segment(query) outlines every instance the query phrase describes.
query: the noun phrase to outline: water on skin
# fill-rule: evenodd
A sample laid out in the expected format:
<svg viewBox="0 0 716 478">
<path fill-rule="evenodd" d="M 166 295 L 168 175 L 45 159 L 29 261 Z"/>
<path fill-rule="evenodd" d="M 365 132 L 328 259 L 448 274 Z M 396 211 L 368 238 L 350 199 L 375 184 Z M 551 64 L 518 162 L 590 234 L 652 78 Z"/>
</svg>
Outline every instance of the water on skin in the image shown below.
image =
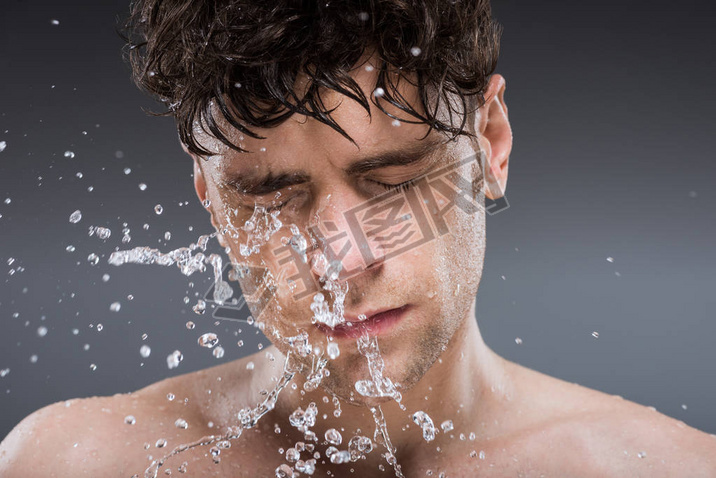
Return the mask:
<svg viewBox="0 0 716 478">
<path fill-rule="evenodd" d="M 190 443 L 179 445 L 161 458 L 154 460 L 144 473 L 145 478 L 156 477 L 168 459 L 193 448 L 211 447 L 209 454 L 215 463 L 219 463 L 221 450 L 231 446 L 231 442 L 240 438 L 244 430 L 254 428 L 263 417 L 274 408 L 280 394 L 292 381 L 296 373 L 300 372 L 305 376 L 304 390 L 309 392 L 318 389 L 325 375 L 327 362 L 341 355 L 337 343 L 328 341 L 325 352 L 315 355 L 306 332 L 301 330 L 294 337 L 282 337 L 273 329 L 273 336 L 289 345 L 283 371 L 274 388 L 257 407 L 241 409 L 237 416 L 237 424 L 221 435 L 208 435 Z M 222 259 L 218 254 L 205 255 L 208 241 L 218 234 L 214 233 L 199 237 L 196 243 L 164 253 L 148 247 L 140 247 L 112 253 L 108 263 L 118 266 L 126 263 L 176 265 L 186 277 L 197 272 L 204 272 L 211 264 L 215 280 L 214 299 L 218 304 L 230 300 L 233 293 L 229 284 L 222 279 Z M 341 464 L 355 462 L 364 457 L 374 449 L 374 443 L 382 445 L 387 463 L 393 467 L 396 478 L 404 477 L 388 432 L 382 410 L 379 406 L 370 409 L 375 423 L 374 439 L 359 435 L 351 437 L 347 444 L 347 449 L 337 449 L 344 441 L 337 429 L 329 429 L 324 437 L 330 446 L 324 454 L 333 464 Z M 323 261 L 323 273 L 320 279 L 322 290 L 314 296 L 311 306 L 312 322 L 319 322 L 331 327 L 345 323 L 344 304 L 349 284 L 338 280 L 342 265 L 337 261 L 329 263 L 321 253 L 313 257 Z M 291 424 L 303 433 L 305 442 L 298 442 L 286 452 L 287 462 L 276 467 L 276 476 L 292 476 L 294 471 L 310 475 L 316 470 L 316 452 L 304 458 L 301 453 L 313 450 L 318 438 L 311 428 L 315 425 L 318 409 L 316 403 L 310 403 L 306 410 L 296 409 L 291 416 Z M 370 378 L 356 382 L 356 389 L 361 395 L 369 397 L 391 397 L 405 410 L 401 402 L 401 395 L 392 381 L 384 375 L 384 364 L 376 338 L 365 335 L 357 340 L 358 349 L 368 362 Z M 258 208 L 242 229 L 248 236 L 247 242 L 240 246 L 242 256 L 254 255 L 283 226 L 277 214 L 268 214 Z M 217 359 L 224 355 L 222 348 L 217 355 L 219 337 L 213 333 L 205 333 L 198 338 L 198 345 L 212 349 Z M 306 238 L 291 224 L 291 246 L 305 254 L 307 247 Z M 178 349 L 166 358 L 170 369 L 178 366 L 184 357 Z M 294 360 L 293 353 L 303 358 L 312 355 L 311 368 L 307 369 Z M 341 417 L 340 401 L 334 396 L 333 401 L 335 418 Z M 193 308 L 196 313 L 203 314 L 207 305 L 200 300 Z M 189 427 L 185 420 L 177 418 L 175 425 L 180 428 Z M 236 231 L 223 231 L 237 238 Z"/>
<path fill-rule="evenodd" d="M 360 380 L 355 383 L 356 391 L 363 396 L 368 397 L 388 397 L 392 398 L 404 409 L 405 407 L 401 404 L 402 396 L 392 381 L 388 377 L 384 376 L 384 362 L 378 344 L 377 337 L 364 333 L 357 341 L 358 349 L 368 362 L 370 379 Z"/>
<path fill-rule="evenodd" d="M 286 356 L 286 360 L 284 366 L 284 371 L 274 388 L 259 405 L 253 408 L 246 408 L 241 410 L 238 414 L 238 424 L 230 428 L 228 432 L 222 435 L 209 435 L 190 443 L 180 445 L 175 448 L 169 453 L 160 459 L 153 461 L 151 465 L 145 470 L 144 478 L 156 478 L 160 469 L 168 459 L 188 450 L 201 446 L 208 446 L 221 441 L 228 442 L 239 439 L 245 429 L 254 428 L 262 417 L 274 408 L 280 393 L 292 380 L 296 372 L 291 370 L 292 358 L 290 352 Z"/>
</svg>

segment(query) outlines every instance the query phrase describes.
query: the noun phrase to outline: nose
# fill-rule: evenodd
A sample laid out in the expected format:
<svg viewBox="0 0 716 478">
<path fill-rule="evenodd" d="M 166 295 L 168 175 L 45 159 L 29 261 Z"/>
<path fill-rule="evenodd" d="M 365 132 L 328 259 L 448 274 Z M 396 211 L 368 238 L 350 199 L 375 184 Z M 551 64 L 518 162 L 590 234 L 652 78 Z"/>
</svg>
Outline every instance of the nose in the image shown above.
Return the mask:
<svg viewBox="0 0 716 478">
<path fill-rule="evenodd" d="M 376 271 L 381 267 L 385 257 L 383 250 L 371 238 L 361 226 L 360 222 L 356 220 L 357 213 L 368 204 L 368 200 L 344 183 L 340 188 L 333 188 L 332 192 L 324 196 L 314 216 L 315 221 L 311 228 L 311 233 L 316 243 L 318 255 L 313 257 L 312 266 L 315 274 L 322 276 L 329 267 L 334 271 L 338 270 L 338 280 L 346 280 L 369 270 Z"/>
</svg>

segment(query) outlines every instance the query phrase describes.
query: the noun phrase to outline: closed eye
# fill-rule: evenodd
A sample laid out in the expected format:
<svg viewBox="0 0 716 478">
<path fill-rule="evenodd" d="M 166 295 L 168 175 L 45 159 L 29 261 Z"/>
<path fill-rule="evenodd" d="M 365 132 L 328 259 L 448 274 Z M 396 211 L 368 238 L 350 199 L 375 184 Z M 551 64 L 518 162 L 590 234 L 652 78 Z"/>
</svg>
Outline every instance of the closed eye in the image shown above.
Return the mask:
<svg viewBox="0 0 716 478">
<path fill-rule="evenodd" d="M 417 177 L 398 184 L 388 184 L 373 180 L 369 179 L 370 182 L 378 185 L 382 187 L 387 191 L 399 191 L 404 192 L 415 184 L 420 177 Z"/>
</svg>

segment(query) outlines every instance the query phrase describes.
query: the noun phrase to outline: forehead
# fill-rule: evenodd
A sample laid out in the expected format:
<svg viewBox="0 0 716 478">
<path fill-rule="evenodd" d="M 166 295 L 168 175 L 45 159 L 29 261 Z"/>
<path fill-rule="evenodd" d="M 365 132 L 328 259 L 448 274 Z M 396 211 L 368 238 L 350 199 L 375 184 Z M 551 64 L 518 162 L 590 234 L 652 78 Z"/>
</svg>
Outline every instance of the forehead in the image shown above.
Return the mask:
<svg viewBox="0 0 716 478">
<path fill-rule="evenodd" d="M 295 114 L 274 128 L 250 128 L 265 139 L 253 138 L 243 134 L 228 124 L 218 111 L 214 109 L 214 115 L 220 127 L 232 142 L 248 152 L 242 153 L 233 150 L 218 140 L 205 134 L 198 134 L 201 143 L 218 154 L 211 156 L 206 164 L 216 173 L 239 173 L 246 168 L 268 170 L 291 167 L 301 162 L 315 158 L 329 159 L 338 166 L 344 166 L 361 157 L 375 153 L 405 149 L 414 149 L 417 142 L 448 139 L 445 134 L 434 130 L 426 137 L 430 127 L 422 123 L 415 124 L 399 122 L 387 115 L 371 101 L 377 78 L 375 63 L 371 57 L 358 62 L 351 75 L 369 100 L 371 115 L 355 101 L 333 90 L 326 89 L 320 94 L 326 110 L 331 111 L 331 117 L 354 140 L 355 144 L 329 126 L 312 118 Z M 398 81 L 398 93 L 420 113 L 418 90 L 405 79 Z M 386 101 L 380 101 L 386 111 L 394 116 L 412 121 L 417 121 Z M 300 93 L 306 86 L 306 78 L 298 78 L 295 89 Z"/>
</svg>

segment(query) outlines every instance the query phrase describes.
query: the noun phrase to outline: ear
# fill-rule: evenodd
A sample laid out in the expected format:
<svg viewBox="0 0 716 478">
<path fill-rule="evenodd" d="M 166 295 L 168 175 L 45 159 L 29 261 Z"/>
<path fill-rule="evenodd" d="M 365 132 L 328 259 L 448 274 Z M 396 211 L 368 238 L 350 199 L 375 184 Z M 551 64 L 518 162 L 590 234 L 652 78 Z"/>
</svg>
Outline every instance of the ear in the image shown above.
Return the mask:
<svg viewBox="0 0 716 478">
<path fill-rule="evenodd" d="M 508 164 L 512 146 L 512 132 L 508 117 L 508 111 L 504 99 L 506 84 L 505 79 L 500 75 L 494 74 L 490 79 L 485 96 L 485 104 L 479 109 L 479 113 L 476 118 L 480 145 L 485 153 L 486 161 L 484 174 L 485 178 L 485 196 L 494 200 L 504 195 L 508 174 Z"/>
</svg>

